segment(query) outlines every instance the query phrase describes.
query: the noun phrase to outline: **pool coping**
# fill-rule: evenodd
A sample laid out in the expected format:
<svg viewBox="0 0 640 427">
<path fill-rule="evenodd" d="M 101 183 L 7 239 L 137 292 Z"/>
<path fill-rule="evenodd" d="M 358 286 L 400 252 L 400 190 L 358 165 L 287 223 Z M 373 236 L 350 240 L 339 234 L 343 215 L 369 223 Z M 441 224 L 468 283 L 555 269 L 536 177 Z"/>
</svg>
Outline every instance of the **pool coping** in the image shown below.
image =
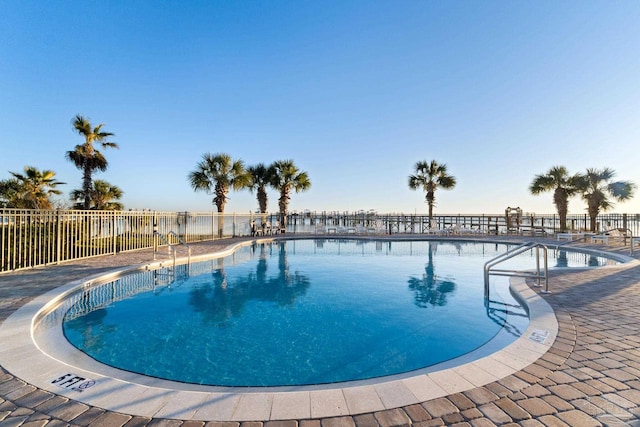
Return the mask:
<svg viewBox="0 0 640 427">
<path fill-rule="evenodd" d="M 521 337 L 501 350 L 488 356 L 448 369 L 393 380 L 382 379 L 359 385 L 328 385 L 309 390 L 309 386 L 279 388 L 273 391 L 236 390 L 230 391 L 180 390 L 164 388 L 166 384 L 152 378 L 131 374 L 131 381 L 111 377 L 100 373 L 100 369 L 80 369 L 44 354 L 33 340 L 33 320 L 36 314 L 53 300 L 77 287 L 104 277 L 116 277 L 126 272 L 163 265 L 159 262 L 116 270 L 69 283 L 37 297 L 13 313 L 0 327 L 0 339 L 4 343 L 0 355 L 0 364 L 14 375 L 42 389 L 91 405 L 114 411 L 147 417 L 216 421 L 254 421 L 323 418 L 366 413 L 402 407 L 472 389 L 501 379 L 519 371 L 543 356 L 554 342 L 558 331 L 558 322 L 551 307 L 520 278 L 512 278 L 511 290 L 529 310 L 530 325 Z M 81 392 L 62 388 L 50 382 L 67 372 L 97 380 L 97 385 Z M 237 244 L 215 253 L 224 256 L 250 241 Z M 192 258 L 192 262 L 200 258 L 210 258 L 211 254 Z"/>
</svg>

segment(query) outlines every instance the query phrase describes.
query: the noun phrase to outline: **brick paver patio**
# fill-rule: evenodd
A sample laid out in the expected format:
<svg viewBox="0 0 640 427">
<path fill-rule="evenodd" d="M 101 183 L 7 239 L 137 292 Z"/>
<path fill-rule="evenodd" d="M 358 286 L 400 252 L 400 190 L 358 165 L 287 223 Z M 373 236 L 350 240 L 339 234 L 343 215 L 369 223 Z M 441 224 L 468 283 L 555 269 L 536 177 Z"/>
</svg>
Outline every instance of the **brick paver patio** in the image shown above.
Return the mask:
<svg viewBox="0 0 640 427">
<path fill-rule="evenodd" d="M 493 383 L 463 392 L 409 406 L 372 413 L 332 418 L 282 421 L 261 421 L 237 423 L 187 421 L 138 417 L 92 407 L 40 389 L 26 383 L 0 367 L 0 426 L 161 426 L 270 427 L 383 427 L 415 425 L 422 427 L 447 425 L 480 427 L 489 426 L 640 426 L 640 320 L 640 267 L 636 264 L 589 270 L 553 272 L 550 281 L 551 294 L 543 297 L 554 308 L 559 324 L 558 336 L 550 351 L 537 361 L 518 372 Z M 149 261 L 152 257 L 150 251 L 140 251 L 0 275 L 0 322 L 32 298 L 64 283 L 116 268 Z M 228 243 L 215 242 L 194 245 L 194 253 L 203 253 L 222 248 Z M 608 246 L 609 251 L 626 254 L 629 250 L 619 246 Z"/>
</svg>

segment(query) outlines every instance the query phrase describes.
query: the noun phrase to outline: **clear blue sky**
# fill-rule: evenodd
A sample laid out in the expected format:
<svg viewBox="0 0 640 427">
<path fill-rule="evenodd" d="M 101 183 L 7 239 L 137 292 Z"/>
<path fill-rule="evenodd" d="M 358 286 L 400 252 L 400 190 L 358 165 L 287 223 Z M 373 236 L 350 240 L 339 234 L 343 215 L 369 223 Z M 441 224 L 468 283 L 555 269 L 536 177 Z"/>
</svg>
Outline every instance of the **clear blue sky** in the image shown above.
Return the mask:
<svg viewBox="0 0 640 427">
<path fill-rule="evenodd" d="M 63 155 L 84 140 L 72 131 L 72 117 L 81 113 L 114 134 L 120 150 L 104 150 L 111 167 L 95 176 L 123 188 L 126 209 L 211 211 L 211 195 L 193 192 L 186 178 L 205 152 L 225 152 L 249 165 L 290 158 L 311 176 L 312 189 L 292 196 L 290 210 L 377 210 L 381 212 L 426 212 L 423 192 L 408 190 L 407 179 L 416 161 L 433 159 L 446 164 L 459 183 L 454 190 L 436 192 L 436 213 L 502 213 L 507 206 L 519 206 L 526 212 L 553 213 L 552 193 L 532 197 L 527 190 L 534 176 L 556 165 L 565 165 L 573 174 L 589 167 L 616 169 L 618 178 L 640 183 L 640 2 L 636 1 L 232 1 L 1 1 L 0 6 L 0 180 L 28 165 L 55 171 L 65 193 L 81 186 L 81 174 Z M 226 212 L 246 212 L 258 208 L 254 193 L 231 192 Z M 616 205 L 614 212 L 640 213 L 640 193 L 631 201 Z M 584 213 L 585 204 L 577 197 L 570 202 L 570 212 Z M 270 191 L 269 209 L 277 211 L 277 193 Z"/>
</svg>

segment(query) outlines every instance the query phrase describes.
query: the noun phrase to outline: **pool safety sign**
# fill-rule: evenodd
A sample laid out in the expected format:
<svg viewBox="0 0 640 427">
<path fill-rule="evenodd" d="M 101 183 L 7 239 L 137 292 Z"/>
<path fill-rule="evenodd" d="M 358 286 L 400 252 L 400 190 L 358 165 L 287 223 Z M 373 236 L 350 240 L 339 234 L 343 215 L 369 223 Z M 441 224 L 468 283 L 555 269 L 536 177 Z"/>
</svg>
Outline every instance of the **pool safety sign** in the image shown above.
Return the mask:
<svg viewBox="0 0 640 427">
<path fill-rule="evenodd" d="M 549 335 L 549 331 L 545 330 L 534 329 L 531 333 L 529 337 L 530 340 L 543 344 L 548 337 Z"/>
<path fill-rule="evenodd" d="M 98 381 L 79 376 L 71 373 L 67 373 L 58 377 L 51 381 L 51 384 L 54 384 L 59 387 L 70 390 L 81 392 L 95 385 Z"/>
</svg>

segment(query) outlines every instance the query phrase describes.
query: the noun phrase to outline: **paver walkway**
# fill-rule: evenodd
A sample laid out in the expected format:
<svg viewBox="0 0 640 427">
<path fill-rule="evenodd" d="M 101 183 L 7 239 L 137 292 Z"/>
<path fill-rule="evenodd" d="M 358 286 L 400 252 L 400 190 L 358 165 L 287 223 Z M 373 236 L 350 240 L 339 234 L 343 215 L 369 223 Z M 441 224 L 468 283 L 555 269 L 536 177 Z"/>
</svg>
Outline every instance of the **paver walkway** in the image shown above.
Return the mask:
<svg viewBox="0 0 640 427">
<path fill-rule="evenodd" d="M 406 407 L 361 415 L 322 419 L 233 423 L 188 421 L 135 417 L 86 405 L 31 386 L 0 367 L 0 426 L 144 426 L 283 427 L 383 427 L 416 425 L 422 427 L 447 425 L 480 427 L 491 426 L 640 426 L 640 273 L 640 265 L 623 265 L 612 268 L 553 273 L 550 282 L 552 294 L 544 297 L 555 310 L 559 325 L 558 336 L 550 351 L 537 361 L 519 372 L 485 386 Z M 151 261 L 150 251 L 139 251 L 60 265 L 0 275 L 0 322 L 33 297 L 67 282 L 119 267 Z M 195 254 L 223 248 L 231 241 L 192 245 Z M 626 253 L 624 248 L 611 246 L 610 251 Z"/>
</svg>

